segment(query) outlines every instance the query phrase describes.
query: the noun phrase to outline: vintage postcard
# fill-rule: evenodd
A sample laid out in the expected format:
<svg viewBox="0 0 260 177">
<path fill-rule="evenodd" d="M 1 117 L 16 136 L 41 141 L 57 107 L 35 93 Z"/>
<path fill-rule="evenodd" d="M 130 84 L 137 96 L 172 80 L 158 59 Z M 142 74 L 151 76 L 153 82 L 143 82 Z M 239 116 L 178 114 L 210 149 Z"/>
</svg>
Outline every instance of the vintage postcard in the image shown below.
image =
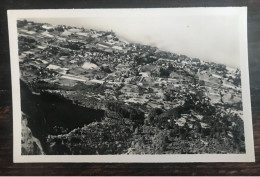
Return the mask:
<svg viewBox="0 0 260 177">
<path fill-rule="evenodd" d="M 255 162 L 252 124 L 247 45 L 247 7 L 225 7 L 223 8 L 180 8 L 112 9 L 8 10 L 8 17 L 12 77 L 14 162 L 125 162 L 129 163 L 136 162 L 249 162 Z"/>
</svg>

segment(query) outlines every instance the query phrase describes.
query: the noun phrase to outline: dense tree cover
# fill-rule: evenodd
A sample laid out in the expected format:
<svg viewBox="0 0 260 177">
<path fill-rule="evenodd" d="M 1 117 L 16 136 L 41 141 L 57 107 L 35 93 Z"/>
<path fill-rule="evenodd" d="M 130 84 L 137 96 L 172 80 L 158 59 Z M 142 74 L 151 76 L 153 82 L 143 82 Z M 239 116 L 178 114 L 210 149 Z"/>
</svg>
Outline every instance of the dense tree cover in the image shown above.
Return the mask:
<svg viewBox="0 0 260 177">
<path fill-rule="evenodd" d="M 86 92 L 92 93 L 104 95 L 104 92 L 106 88 L 106 86 L 101 84 L 97 84 L 87 85 L 81 82 L 78 82 L 73 88 L 73 90 L 79 91 L 79 90 L 83 92 L 81 93 L 88 93 Z"/>
<path fill-rule="evenodd" d="M 19 28 L 23 27 L 28 24 L 28 21 L 26 20 L 18 20 L 17 23 L 17 27 Z"/>
<path fill-rule="evenodd" d="M 153 121 L 153 124 L 146 124 L 142 127 L 142 131 L 139 130 L 134 137 L 134 142 L 131 147 L 134 148 L 134 153 L 139 154 L 139 153 L 150 154 L 160 154 L 164 153 L 171 154 L 178 154 L 182 153 L 186 154 L 211 153 L 241 153 L 245 152 L 244 136 L 243 123 L 240 118 L 233 116 L 233 120 L 228 120 L 225 116 L 221 117 L 212 116 L 203 118 L 203 122 L 207 122 L 209 127 L 207 128 L 201 126 L 201 121 L 194 118 L 191 114 L 191 119 L 195 119 L 196 121 L 189 121 L 189 119 L 186 119 L 187 122 L 182 126 L 175 124 L 176 119 L 168 117 L 162 113 L 158 117 L 158 115 L 155 116 L 157 121 Z"/>
<path fill-rule="evenodd" d="M 183 105 L 169 110 L 163 110 L 159 108 L 152 109 L 149 114 L 146 122 L 142 127 L 143 131 L 139 131 L 135 136 L 136 139 L 131 147 L 135 149 L 134 153 L 148 153 L 146 154 L 154 153 L 156 154 L 167 153 L 241 153 L 245 152 L 243 123 L 242 119 L 235 114 L 229 114 L 225 112 L 221 112 L 220 108 L 212 106 L 208 101 L 203 98 L 199 99 L 193 94 L 187 96 Z M 181 127 L 177 122 L 181 118 L 185 122 Z M 196 115 L 201 115 L 199 120 Z M 187 115 L 188 117 L 183 118 L 183 115 Z"/>
<path fill-rule="evenodd" d="M 172 89 L 168 90 L 166 90 L 164 94 L 164 100 L 167 101 L 174 101 L 178 92 L 176 90 Z"/>
<path fill-rule="evenodd" d="M 134 59 L 134 60 L 136 63 L 136 65 L 140 65 L 152 63 L 156 61 L 158 59 L 156 58 L 152 58 L 151 55 L 152 54 L 148 54 L 142 57 L 138 56 L 137 55 Z"/>
<path fill-rule="evenodd" d="M 35 46 L 37 42 L 36 41 L 36 40 L 30 37 L 19 36 L 18 39 L 18 45 L 19 53 L 21 53 L 25 51 L 27 51 L 31 49 L 37 47 Z"/>
<path fill-rule="evenodd" d="M 107 106 L 108 110 L 113 111 L 119 114 L 123 117 L 125 118 L 129 118 L 129 119 L 134 121 L 135 122 L 139 123 L 143 123 L 144 119 L 144 114 L 141 110 L 137 109 L 130 105 L 127 105 L 117 101 L 109 101 L 108 103 L 107 101 Z"/>
<path fill-rule="evenodd" d="M 104 71 L 106 73 L 112 73 L 111 68 L 110 70 L 109 66 L 101 66 L 100 69 Z"/>
<path fill-rule="evenodd" d="M 160 68 L 159 72 L 159 76 L 162 77 L 168 78 L 171 72 L 167 69 L 161 68 Z"/>
<path fill-rule="evenodd" d="M 29 37 L 20 36 L 18 37 L 18 41 L 20 41 L 26 43 L 36 43 L 36 40 L 33 38 Z"/>
<path fill-rule="evenodd" d="M 47 138 L 47 143 L 50 144 L 48 151 L 49 151 L 49 154 L 59 154 L 63 155 L 68 154 L 101 154 L 99 155 L 106 154 L 119 154 L 126 153 L 131 144 L 131 141 L 133 133 L 133 127 L 132 129 L 133 124 L 130 120 L 123 119 L 120 121 L 106 118 L 103 122 L 86 125 L 84 127 L 75 129 L 69 133 L 56 136 L 50 134 Z"/>
</svg>

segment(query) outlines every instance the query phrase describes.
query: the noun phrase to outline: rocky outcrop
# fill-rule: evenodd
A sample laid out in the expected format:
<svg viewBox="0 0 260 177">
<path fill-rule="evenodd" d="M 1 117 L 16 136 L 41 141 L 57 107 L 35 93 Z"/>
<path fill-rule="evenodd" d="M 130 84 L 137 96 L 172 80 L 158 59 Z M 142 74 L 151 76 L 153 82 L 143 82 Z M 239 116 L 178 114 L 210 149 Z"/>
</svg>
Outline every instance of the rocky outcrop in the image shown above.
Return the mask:
<svg viewBox="0 0 260 177">
<path fill-rule="evenodd" d="M 22 155 L 44 155 L 44 153 L 41 144 L 39 140 L 33 136 L 32 132 L 28 126 L 27 116 L 24 113 L 22 116 L 22 135 L 21 141 L 22 149 Z"/>
</svg>

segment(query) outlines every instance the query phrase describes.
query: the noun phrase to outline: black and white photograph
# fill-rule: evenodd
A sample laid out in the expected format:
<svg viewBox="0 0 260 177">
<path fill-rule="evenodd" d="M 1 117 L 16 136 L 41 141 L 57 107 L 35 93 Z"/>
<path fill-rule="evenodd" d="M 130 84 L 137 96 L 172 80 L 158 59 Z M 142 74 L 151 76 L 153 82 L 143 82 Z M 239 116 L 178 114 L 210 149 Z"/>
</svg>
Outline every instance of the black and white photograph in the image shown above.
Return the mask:
<svg viewBox="0 0 260 177">
<path fill-rule="evenodd" d="M 233 7 L 229 8 L 168 8 L 146 9 L 92 9 L 70 10 L 9 10 L 8 14 L 11 57 L 14 127 L 14 162 L 229 162 L 254 162 L 253 137 L 248 73 L 246 7 Z"/>
</svg>

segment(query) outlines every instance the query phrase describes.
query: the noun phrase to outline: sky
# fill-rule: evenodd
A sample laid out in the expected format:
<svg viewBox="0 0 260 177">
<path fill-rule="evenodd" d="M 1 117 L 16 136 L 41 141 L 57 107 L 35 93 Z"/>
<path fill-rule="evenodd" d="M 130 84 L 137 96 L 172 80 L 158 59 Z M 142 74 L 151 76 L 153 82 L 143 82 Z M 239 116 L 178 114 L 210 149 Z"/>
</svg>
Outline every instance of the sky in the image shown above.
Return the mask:
<svg viewBox="0 0 260 177">
<path fill-rule="evenodd" d="M 192 58 L 199 58 L 205 61 L 211 61 L 233 67 L 239 67 L 240 51 L 240 33 L 241 21 L 239 17 L 233 13 L 222 14 L 214 13 L 203 13 L 203 9 L 201 12 L 185 13 L 178 13 L 169 10 L 155 13 L 145 10 L 135 13 L 121 13 L 117 11 L 113 13 L 109 11 L 105 11 L 105 13 L 92 13 L 83 17 L 55 17 L 26 19 L 37 22 L 48 23 L 58 25 L 68 25 L 78 27 L 84 27 L 88 29 L 92 29 L 106 31 L 114 31 L 116 35 L 130 42 L 137 42 L 142 44 L 155 46 L 162 50 L 173 52 L 173 53 L 186 55 Z"/>
</svg>

